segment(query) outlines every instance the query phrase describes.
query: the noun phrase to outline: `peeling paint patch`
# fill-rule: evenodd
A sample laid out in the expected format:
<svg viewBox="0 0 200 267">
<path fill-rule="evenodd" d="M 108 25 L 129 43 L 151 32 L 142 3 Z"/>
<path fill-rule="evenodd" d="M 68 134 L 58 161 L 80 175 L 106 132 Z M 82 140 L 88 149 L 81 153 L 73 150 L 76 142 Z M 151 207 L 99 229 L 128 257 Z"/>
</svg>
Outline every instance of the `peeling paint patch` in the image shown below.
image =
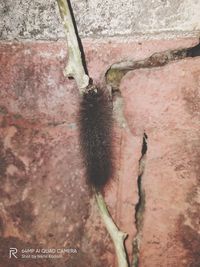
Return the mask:
<svg viewBox="0 0 200 267">
<path fill-rule="evenodd" d="M 179 218 L 178 225 L 177 224 L 178 234 L 179 238 L 182 243 L 184 248 L 186 251 L 185 261 L 187 262 L 187 266 L 190 267 L 199 267 L 200 265 L 200 256 L 199 252 L 200 244 L 200 231 L 195 230 L 190 226 L 185 224 L 186 220 L 186 219 L 185 215 L 181 215 Z M 199 217 L 199 214 L 196 215 Z"/>
<path fill-rule="evenodd" d="M 8 207 L 8 210 L 12 219 L 13 219 L 14 223 L 20 227 L 24 228 L 25 230 L 29 230 L 34 220 L 35 216 L 33 212 L 33 203 L 32 203 L 27 199 L 28 200 L 21 201 L 15 204 Z"/>
<path fill-rule="evenodd" d="M 195 86 L 194 86 L 191 88 L 183 88 L 183 94 L 185 102 L 186 108 L 191 116 L 198 116 L 200 119 L 200 89 L 199 91 L 200 85 L 200 72 L 195 72 L 193 75 L 195 79 Z"/>
</svg>

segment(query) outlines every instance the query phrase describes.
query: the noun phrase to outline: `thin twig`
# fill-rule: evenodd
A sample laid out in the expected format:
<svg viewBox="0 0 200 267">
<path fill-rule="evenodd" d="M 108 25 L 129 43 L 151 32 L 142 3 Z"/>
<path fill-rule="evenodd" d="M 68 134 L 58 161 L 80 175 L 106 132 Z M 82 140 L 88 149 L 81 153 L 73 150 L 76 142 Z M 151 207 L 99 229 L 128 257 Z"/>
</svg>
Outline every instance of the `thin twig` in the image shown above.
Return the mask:
<svg viewBox="0 0 200 267">
<path fill-rule="evenodd" d="M 101 216 L 103 220 L 107 230 L 110 235 L 112 240 L 114 244 L 118 261 L 118 267 L 128 267 L 128 263 L 126 255 L 125 247 L 124 242 L 127 236 L 127 234 L 120 231 L 114 222 L 107 208 L 106 204 L 102 195 L 100 192 L 95 192 L 95 196 L 96 200 L 99 210 Z"/>
<path fill-rule="evenodd" d="M 67 40 L 68 44 L 68 64 L 65 71 L 66 75 L 75 78 L 76 82 L 81 93 L 84 91 L 89 84 L 89 78 L 84 69 L 80 49 L 77 38 L 71 15 L 69 7 L 67 0 L 56 0 L 58 4 L 63 24 L 66 31 Z M 118 267 L 128 267 L 124 242 L 127 236 L 127 234 L 120 231 L 117 227 L 108 211 L 106 204 L 103 197 L 101 193 L 95 191 L 95 197 L 99 210 L 101 216 L 114 244 L 117 256 L 118 262 Z"/>
<path fill-rule="evenodd" d="M 62 20 L 66 33 L 67 40 L 68 46 L 68 62 L 64 72 L 65 76 L 72 77 L 74 78 L 81 93 L 85 90 L 82 90 L 87 87 L 89 83 L 89 78 L 87 74 L 86 74 L 83 66 L 81 54 L 79 46 L 78 41 L 73 23 L 72 18 L 69 7 L 68 1 L 66 0 L 56 0 L 58 4 L 59 9 Z"/>
</svg>

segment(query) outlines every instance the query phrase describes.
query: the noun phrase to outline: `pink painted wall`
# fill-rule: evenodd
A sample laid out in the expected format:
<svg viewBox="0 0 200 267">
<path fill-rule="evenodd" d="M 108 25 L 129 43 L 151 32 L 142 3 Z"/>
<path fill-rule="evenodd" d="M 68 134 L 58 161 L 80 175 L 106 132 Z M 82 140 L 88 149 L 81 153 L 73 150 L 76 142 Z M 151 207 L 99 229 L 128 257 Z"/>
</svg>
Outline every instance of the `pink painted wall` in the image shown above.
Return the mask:
<svg viewBox="0 0 200 267">
<path fill-rule="evenodd" d="M 79 96 L 73 80 L 66 80 L 62 73 L 66 62 L 66 46 L 64 42 L 49 42 L 0 43 L 0 160 L 0 202 L 0 226 L 1 258 L 0 267 L 45 266 L 90 267 L 112 267 L 117 266 L 112 243 L 99 216 L 97 208 L 84 179 L 84 169 L 80 158 L 77 123 Z M 145 208 L 143 212 L 143 222 L 141 226 L 139 267 L 200 267 L 199 249 L 200 245 L 200 194 L 199 190 L 200 182 L 200 143 L 199 139 L 200 127 L 199 121 L 200 107 L 200 58 L 188 58 L 160 68 L 132 71 L 125 75 L 120 86 L 123 105 L 116 108 L 113 144 L 115 169 L 113 182 L 106 188 L 105 195 L 109 209 L 118 226 L 129 234 L 126 244 L 130 258 L 132 254 L 132 243 L 137 231 L 135 225 L 135 206 L 138 202 L 138 188 L 137 183 L 143 136 L 144 130 L 148 136 L 148 149 L 145 162 L 145 171 L 142 178 L 143 187 L 145 191 Z M 192 46 L 196 43 L 196 39 L 135 42 L 131 39 L 124 41 L 115 38 L 95 41 L 87 38 L 83 43 L 86 53 L 86 59 L 91 77 L 98 83 L 103 83 L 105 73 L 110 65 L 121 60 L 146 58 L 155 52 Z M 77 248 L 78 254 L 64 254 L 61 259 L 36 260 L 15 258 L 9 259 L 8 252 L 10 247 L 23 248 Z"/>
</svg>

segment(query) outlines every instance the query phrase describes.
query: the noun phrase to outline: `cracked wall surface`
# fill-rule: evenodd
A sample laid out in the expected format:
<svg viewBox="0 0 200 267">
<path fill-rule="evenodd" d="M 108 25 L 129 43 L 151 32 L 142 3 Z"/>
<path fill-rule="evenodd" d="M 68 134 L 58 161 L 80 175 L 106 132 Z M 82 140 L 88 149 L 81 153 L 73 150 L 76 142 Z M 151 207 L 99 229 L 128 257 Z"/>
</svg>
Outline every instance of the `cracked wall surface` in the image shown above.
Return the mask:
<svg viewBox="0 0 200 267">
<path fill-rule="evenodd" d="M 195 0 L 186 0 L 182 1 L 164 0 L 153 1 L 145 0 L 130 0 L 126 1 L 118 0 L 119 1 L 104 0 L 100 1 L 96 0 L 76 0 L 71 1 L 75 16 L 79 33 L 83 37 L 102 37 L 122 35 L 146 38 L 158 35 L 158 38 L 165 36 L 170 38 L 180 36 L 196 35 L 200 30 L 199 14 L 200 2 Z M 54 40 L 64 37 L 64 32 L 60 20 L 58 9 L 54 0 L 33 0 L 2 0 L 0 3 L 0 39 L 4 40 L 23 39 L 31 39 Z"/>
<path fill-rule="evenodd" d="M 173 1 L 107 1 L 78 0 L 71 1 L 79 33 L 82 38 L 89 74 L 98 84 L 105 85 L 105 79 L 113 88 L 114 127 L 113 131 L 114 167 L 113 179 L 104 192 L 110 213 L 120 229 L 129 235 L 125 242 L 131 267 L 200 267 L 199 251 L 200 243 L 199 229 L 200 213 L 200 166 L 199 127 L 200 111 L 200 57 L 186 58 L 169 63 L 162 67 L 153 68 L 157 63 L 157 56 L 148 61 L 146 69 L 131 70 L 133 63 L 137 61 L 144 65 L 144 60 L 155 53 L 192 47 L 198 44 L 200 28 L 199 16 L 200 2 L 195 0 Z M 77 113 L 80 98 L 74 81 L 64 77 L 63 70 L 67 61 L 67 46 L 64 40 L 64 33 L 55 1 L 1 0 L 0 5 L 0 189 L 0 267 L 29 267 L 33 266 L 54 267 L 108 267 L 117 267 L 117 262 L 112 242 L 101 220 L 95 203 L 85 182 L 84 170 L 80 155 L 78 138 Z M 20 250 L 27 248 L 77 248 L 77 253 L 67 253 L 58 259 L 20 259 Z M 128 71 L 111 71 L 110 66 L 118 66 L 125 63 L 130 67 Z M 9 247 L 16 247 L 18 251 L 18 259 L 9 257 Z M 164 53 L 161 62 L 167 58 Z"/>
<path fill-rule="evenodd" d="M 145 189 L 145 208 L 143 216 L 142 237 L 140 240 L 140 249 L 139 266 L 200 266 L 200 260 L 198 252 L 199 242 L 199 224 L 195 223 L 199 220 L 199 196 L 198 192 L 199 188 L 199 163 L 198 158 L 199 148 L 199 106 L 197 103 L 199 96 L 199 79 L 200 75 L 199 62 L 199 58 L 194 59 L 186 59 L 176 63 L 172 63 L 164 68 L 158 68 L 154 70 L 140 70 L 128 74 L 125 77 L 121 86 L 122 93 L 125 100 L 125 116 L 129 122 L 128 123 L 133 135 L 141 133 L 145 130 L 148 134 L 148 151 L 145 166 L 145 170 L 142 181 Z M 176 75 L 173 74 L 176 67 Z M 137 87 L 133 86 L 137 83 Z"/>
<path fill-rule="evenodd" d="M 77 111 L 79 100 L 78 92 L 73 81 L 65 79 L 62 72 L 66 61 L 66 43 L 60 42 L 26 42 L 2 43 L 0 47 L 1 60 L 0 83 L 0 116 L 1 162 L 0 166 L 1 182 L 0 192 L 1 202 L 0 210 L 1 260 L 0 267 L 7 267 L 11 264 L 20 267 L 24 266 L 22 261 L 8 258 L 9 247 L 13 246 L 19 249 L 29 247 L 70 247 L 78 249 L 78 254 L 67 255 L 56 261 L 52 259 L 36 261 L 42 266 L 79 266 L 81 261 L 83 266 L 117 266 L 112 244 L 98 213 L 85 182 L 79 150 L 77 122 Z M 141 210 L 142 228 L 140 225 L 138 264 L 132 266 L 145 267 L 172 267 L 177 266 L 184 267 L 200 265 L 198 249 L 199 245 L 199 135 L 199 57 L 184 59 L 159 68 L 131 71 L 124 76 L 120 86 L 121 96 L 116 94 L 114 99 L 115 121 L 113 142 L 115 153 L 114 161 L 115 165 L 114 179 L 105 192 L 106 201 L 109 209 L 118 226 L 130 235 L 126 242 L 127 250 L 130 260 L 134 262 L 133 240 L 139 232 L 135 222 L 135 209 L 139 199 L 138 177 L 144 133 L 148 135 L 148 150 L 145 157 L 145 170 L 142 177 L 142 186 L 145 191 L 145 207 Z M 155 52 L 189 47 L 199 43 L 197 38 L 178 39 L 174 41 L 164 40 L 136 42 L 132 39 L 122 41 L 118 38 L 95 42 L 91 39 L 85 40 L 83 44 L 86 52 L 86 59 L 91 76 L 99 83 L 103 82 L 106 70 L 114 63 L 132 58 L 136 60 L 148 57 Z M 26 259 L 26 267 L 35 266 L 36 262 Z"/>
</svg>

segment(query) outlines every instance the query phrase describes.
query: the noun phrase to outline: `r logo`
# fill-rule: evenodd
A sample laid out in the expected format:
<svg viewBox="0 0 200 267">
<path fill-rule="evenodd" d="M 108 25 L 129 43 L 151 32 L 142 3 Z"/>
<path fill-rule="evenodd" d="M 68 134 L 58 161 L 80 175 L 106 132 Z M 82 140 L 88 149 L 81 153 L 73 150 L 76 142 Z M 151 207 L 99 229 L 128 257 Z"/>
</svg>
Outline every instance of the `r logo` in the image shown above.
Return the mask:
<svg viewBox="0 0 200 267">
<path fill-rule="evenodd" d="M 18 248 L 10 248 L 9 253 L 9 258 L 13 257 L 17 258 L 17 256 L 16 255 L 18 250 L 16 249 Z"/>
</svg>

